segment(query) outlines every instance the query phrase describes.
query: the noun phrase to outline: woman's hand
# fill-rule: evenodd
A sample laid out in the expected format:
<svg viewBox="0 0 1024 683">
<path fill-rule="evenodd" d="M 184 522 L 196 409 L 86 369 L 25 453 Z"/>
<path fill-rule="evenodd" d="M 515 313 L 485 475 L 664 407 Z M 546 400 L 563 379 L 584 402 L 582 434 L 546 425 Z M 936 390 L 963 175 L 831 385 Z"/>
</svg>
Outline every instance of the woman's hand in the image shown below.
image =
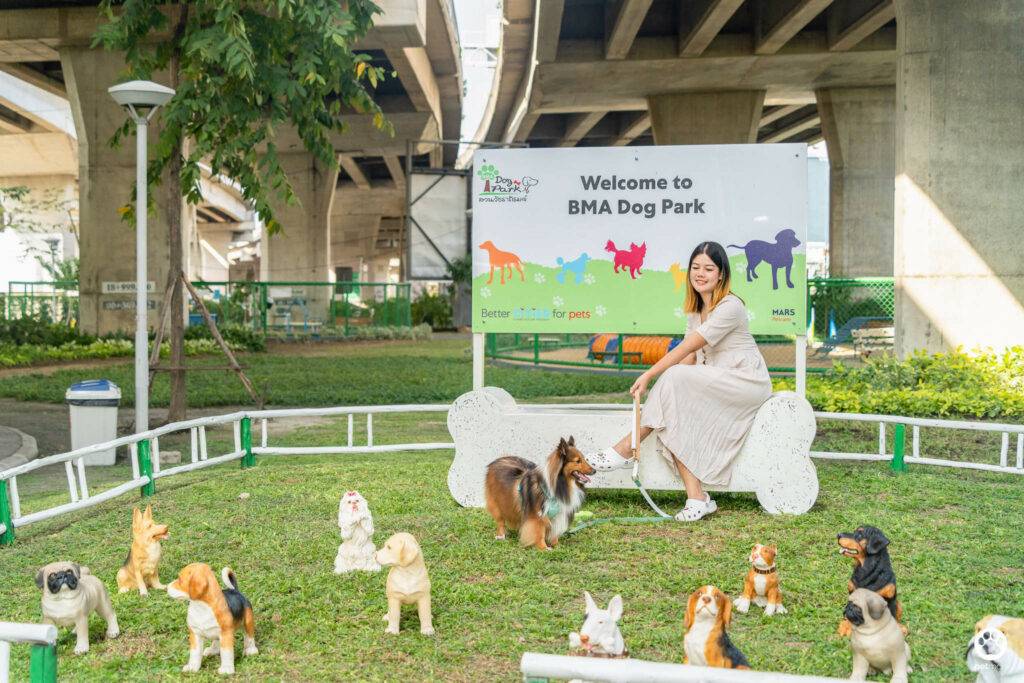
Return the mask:
<svg viewBox="0 0 1024 683">
<path fill-rule="evenodd" d="M 641 400 L 644 392 L 645 392 L 651 379 L 645 371 L 634 383 L 628 391 L 635 400 Z"/>
</svg>

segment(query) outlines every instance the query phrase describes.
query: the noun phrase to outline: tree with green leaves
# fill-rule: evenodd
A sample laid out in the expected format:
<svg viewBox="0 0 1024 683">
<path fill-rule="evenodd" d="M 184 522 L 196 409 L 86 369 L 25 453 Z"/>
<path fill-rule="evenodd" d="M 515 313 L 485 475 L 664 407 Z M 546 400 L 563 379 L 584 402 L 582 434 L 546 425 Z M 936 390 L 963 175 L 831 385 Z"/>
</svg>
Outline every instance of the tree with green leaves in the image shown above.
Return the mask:
<svg viewBox="0 0 1024 683">
<path fill-rule="evenodd" d="M 484 164 L 477 172 L 478 176 L 485 181 L 485 185 L 484 192 L 491 192 L 490 181 L 496 178 L 498 174 L 495 166 L 491 164 Z"/>
<path fill-rule="evenodd" d="M 165 173 L 176 180 L 181 192 L 193 205 L 201 201 L 201 164 L 236 181 L 271 235 L 281 229 L 271 205 L 274 197 L 292 205 L 298 201 L 278 158 L 278 137 L 284 128 L 295 132 L 308 151 L 329 168 L 337 165 L 330 136 L 345 131 L 345 118 L 351 115 L 371 115 L 377 128 L 391 131 L 371 92 L 385 75 L 382 69 L 371 65 L 369 55 L 354 52 L 353 45 L 368 32 L 379 7 L 367 0 L 101 0 L 100 9 L 109 20 L 95 34 L 94 45 L 125 54 L 127 79 L 150 79 L 166 72 L 177 94 L 160 110 L 160 129 L 148 169 L 149 183 L 157 184 Z M 177 315 L 171 317 L 171 420 L 183 418 L 185 390 L 183 366 L 183 323 Z M 170 202 L 174 215 L 169 216 L 172 278 L 181 272 L 180 202 Z M 182 310 L 181 284 L 172 284 L 171 311 Z M 116 145 L 131 133 L 133 124 L 127 120 L 111 141 Z M 131 199 L 122 213 L 126 221 L 134 221 Z"/>
</svg>

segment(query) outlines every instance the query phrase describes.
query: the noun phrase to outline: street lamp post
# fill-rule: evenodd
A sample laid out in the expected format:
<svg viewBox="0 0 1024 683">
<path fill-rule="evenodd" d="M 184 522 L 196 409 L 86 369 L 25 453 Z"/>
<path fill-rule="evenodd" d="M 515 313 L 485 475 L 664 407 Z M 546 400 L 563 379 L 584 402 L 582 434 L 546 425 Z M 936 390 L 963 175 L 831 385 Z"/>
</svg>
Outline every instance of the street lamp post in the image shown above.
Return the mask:
<svg viewBox="0 0 1024 683">
<path fill-rule="evenodd" d="M 136 124 L 137 152 L 136 189 L 136 320 L 134 357 L 135 363 L 135 433 L 148 430 L 148 336 L 147 315 L 148 311 L 147 234 L 147 143 L 148 123 L 158 108 L 168 102 L 174 94 L 175 90 L 150 81 L 132 81 L 110 87 L 108 91 L 114 100 L 126 109 Z"/>
</svg>

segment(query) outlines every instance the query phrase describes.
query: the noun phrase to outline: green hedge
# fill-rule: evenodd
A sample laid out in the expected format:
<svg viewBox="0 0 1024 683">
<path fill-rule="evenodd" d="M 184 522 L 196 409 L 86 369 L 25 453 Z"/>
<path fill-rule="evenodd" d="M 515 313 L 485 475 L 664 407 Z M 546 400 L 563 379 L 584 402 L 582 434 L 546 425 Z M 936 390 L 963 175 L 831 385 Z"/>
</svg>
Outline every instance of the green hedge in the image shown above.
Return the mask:
<svg viewBox="0 0 1024 683">
<path fill-rule="evenodd" d="M 56 346 L 31 344 L 15 345 L 0 343 L 0 367 L 17 367 L 37 365 L 59 361 L 65 361 L 127 357 L 134 355 L 134 342 L 121 339 L 100 339 L 87 344 L 69 343 Z M 213 339 L 185 340 L 185 355 L 192 356 L 219 353 L 221 349 Z M 164 341 L 161 345 L 161 357 L 167 357 L 170 353 L 169 343 Z M 228 342 L 229 347 L 236 351 L 245 350 L 242 346 Z"/>
<path fill-rule="evenodd" d="M 825 375 L 808 379 L 807 397 L 815 409 L 830 412 L 866 413 L 926 417 L 954 417 L 1011 420 L 1024 419 L 1024 346 L 1014 346 L 1002 353 L 986 351 L 964 352 L 962 348 L 949 353 L 927 354 L 921 351 L 902 361 L 889 356 L 870 359 L 863 367 L 851 368 L 838 363 Z M 793 386 L 793 379 L 777 381 L 777 388 Z"/>
</svg>

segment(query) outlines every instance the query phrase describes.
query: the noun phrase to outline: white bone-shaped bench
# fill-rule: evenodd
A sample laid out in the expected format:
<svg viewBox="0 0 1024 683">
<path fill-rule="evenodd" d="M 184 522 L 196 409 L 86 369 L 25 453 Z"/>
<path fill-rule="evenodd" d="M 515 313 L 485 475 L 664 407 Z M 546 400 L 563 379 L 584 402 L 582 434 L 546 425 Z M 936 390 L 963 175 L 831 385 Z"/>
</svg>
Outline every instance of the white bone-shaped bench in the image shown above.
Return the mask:
<svg viewBox="0 0 1024 683">
<path fill-rule="evenodd" d="M 456 453 L 448 476 L 449 489 L 456 501 L 467 507 L 482 507 L 486 466 L 501 455 L 516 455 L 540 463 L 547 458 L 562 437 L 574 436 L 577 447 L 584 453 L 592 452 L 618 440 L 631 429 L 631 412 L 624 410 L 562 408 L 556 405 L 526 407 L 518 405 L 509 393 L 496 387 L 486 387 L 463 394 L 455 400 L 448 414 L 448 427 L 455 443 Z M 712 491 L 753 492 L 764 509 L 771 514 L 801 514 L 809 510 L 817 499 L 818 483 L 816 469 L 809 455 L 816 428 L 813 412 L 807 401 L 793 392 L 777 392 L 762 405 L 734 465 L 729 486 L 709 487 Z M 666 459 L 655 451 L 662 447 L 653 435 L 641 444 L 640 479 L 646 489 L 683 490 L 682 481 Z M 596 474 L 587 488 L 634 488 L 630 471 L 624 469 Z"/>
</svg>

